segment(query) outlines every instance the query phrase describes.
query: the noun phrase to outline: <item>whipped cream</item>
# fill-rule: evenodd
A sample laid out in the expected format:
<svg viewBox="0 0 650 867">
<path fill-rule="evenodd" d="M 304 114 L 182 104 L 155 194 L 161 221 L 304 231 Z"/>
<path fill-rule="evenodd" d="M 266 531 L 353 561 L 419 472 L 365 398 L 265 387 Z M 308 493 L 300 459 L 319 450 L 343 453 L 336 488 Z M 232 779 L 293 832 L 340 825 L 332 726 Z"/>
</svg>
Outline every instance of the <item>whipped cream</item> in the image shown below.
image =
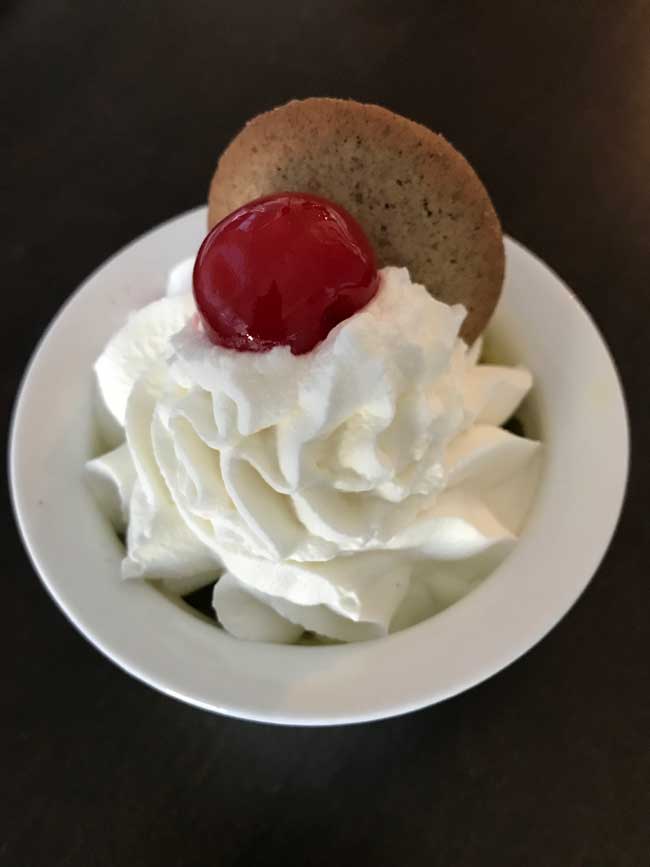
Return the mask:
<svg viewBox="0 0 650 867">
<path fill-rule="evenodd" d="M 344 642 L 377 637 L 422 620 L 461 597 L 504 558 L 520 531 L 535 490 L 539 444 L 501 429 L 532 386 L 531 374 L 526 369 L 479 364 L 480 344 L 469 349 L 457 335 L 466 310 L 437 302 L 401 268 L 382 268 L 378 293 L 365 308 L 337 326 L 312 352 L 295 357 L 286 346 L 263 353 L 240 353 L 214 345 L 202 330 L 191 292 L 191 259 L 171 271 L 166 296 L 133 314 L 107 346 L 95 365 L 100 397 L 124 439 L 116 449 L 88 463 L 90 476 L 115 527 L 127 529 L 123 578 L 163 579 L 167 588 L 182 593 L 216 580 L 213 602 L 221 624 L 236 637 L 290 643 L 307 630 Z"/>
</svg>

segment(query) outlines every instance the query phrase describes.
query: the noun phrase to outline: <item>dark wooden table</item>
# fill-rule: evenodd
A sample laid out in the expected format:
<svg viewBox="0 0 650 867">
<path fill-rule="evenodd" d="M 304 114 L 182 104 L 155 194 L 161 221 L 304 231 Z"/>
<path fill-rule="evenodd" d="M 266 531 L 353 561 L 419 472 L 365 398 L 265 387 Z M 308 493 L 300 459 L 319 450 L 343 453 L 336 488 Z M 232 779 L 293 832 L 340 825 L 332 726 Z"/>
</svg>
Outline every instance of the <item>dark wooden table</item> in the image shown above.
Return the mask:
<svg viewBox="0 0 650 867">
<path fill-rule="evenodd" d="M 648 378 L 650 163 L 650 5 L 647 1 L 478 3 L 315 0 L 234 3 L 17 0 L 3 3 L 0 30 L 2 122 L 2 395 L 7 414 L 34 343 L 62 302 L 93 268 L 138 233 L 202 201 L 218 153 L 243 122 L 257 111 L 298 95 L 339 95 L 377 101 L 438 129 L 464 152 L 485 180 L 506 228 L 550 263 L 580 295 L 606 337 L 620 368 L 630 405 L 634 458 L 626 508 L 615 540 L 590 589 L 550 636 L 506 672 L 446 704 L 388 722 L 327 730 L 281 729 L 220 718 L 177 703 L 130 679 L 95 651 L 52 604 L 30 566 L 8 513 L 2 529 L 1 867 L 183 865 L 331 864 L 606 867 L 649 864 L 650 841 L 648 573 L 646 537 L 650 504 Z"/>
</svg>

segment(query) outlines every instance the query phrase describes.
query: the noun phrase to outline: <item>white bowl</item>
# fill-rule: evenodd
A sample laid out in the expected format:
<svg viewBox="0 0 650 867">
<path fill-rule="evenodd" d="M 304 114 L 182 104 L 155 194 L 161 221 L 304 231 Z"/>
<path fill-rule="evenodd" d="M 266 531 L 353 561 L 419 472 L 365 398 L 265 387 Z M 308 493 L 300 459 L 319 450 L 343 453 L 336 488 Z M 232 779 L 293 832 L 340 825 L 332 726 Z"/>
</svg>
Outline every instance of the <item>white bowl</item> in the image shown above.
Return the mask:
<svg viewBox="0 0 650 867">
<path fill-rule="evenodd" d="M 205 208 L 198 208 L 163 225 L 128 246 L 93 274 L 67 302 L 41 341 L 25 377 L 16 405 L 10 447 L 10 472 L 15 509 L 27 549 L 50 595 L 89 641 L 125 670 L 165 693 L 203 708 L 242 718 L 276 723 L 314 725 L 367 721 L 396 715 L 443 700 L 495 674 L 533 646 L 568 610 L 591 579 L 611 539 L 622 505 L 628 466 L 628 429 L 623 395 L 612 360 L 592 321 L 573 295 L 543 263 L 510 238 L 506 241 L 507 273 L 503 295 L 490 330 L 503 361 L 525 363 L 535 374 L 534 394 L 527 404 L 527 427 L 544 441 L 545 459 L 539 492 L 524 532 L 511 556 L 472 593 L 434 618 L 383 639 L 350 645 L 302 647 L 249 643 L 235 640 L 180 602 L 174 602 L 146 583 L 120 581 L 121 547 L 82 480 L 84 463 L 93 453 L 92 362 L 128 314 L 161 294 L 168 269 L 179 260 L 195 253 L 206 229 Z"/>
</svg>

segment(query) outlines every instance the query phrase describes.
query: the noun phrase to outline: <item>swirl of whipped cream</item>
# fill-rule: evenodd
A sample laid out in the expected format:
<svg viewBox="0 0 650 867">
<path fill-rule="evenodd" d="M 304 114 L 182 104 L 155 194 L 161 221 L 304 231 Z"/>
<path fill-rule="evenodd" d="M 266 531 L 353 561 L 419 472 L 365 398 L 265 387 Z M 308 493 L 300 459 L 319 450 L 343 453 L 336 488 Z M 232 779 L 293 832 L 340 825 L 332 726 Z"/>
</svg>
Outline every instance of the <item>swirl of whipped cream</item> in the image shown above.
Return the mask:
<svg viewBox="0 0 650 867">
<path fill-rule="evenodd" d="M 326 339 L 307 355 L 295 356 L 285 346 L 263 353 L 239 353 L 212 344 L 201 328 L 191 293 L 191 261 L 179 264 L 169 277 L 167 296 L 138 311 L 112 339 L 96 363 L 97 382 L 106 407 L 125 437 L 115 450 L 90 462 L 89 469 L 117 524 L 127 527 L 127 554 L 123 563 L 123 577 L 162 579 L 182 593 L 213 580 L 225 568 L 214 589 L 214 605 L 223 627 L 241 638 L 293 642 L 306 630 L 343 641 L 374 638 L 429 616 L 463 594 L 508 552 L 523 522 L 534 490 L 537 443 L 501 429 L 531 387 L 531 375 L 525 369 L 477 364 L 480 346 L 469 349 L 457 335 L 466 311 L 437 302 L 401 268 L 382 268 L 379 291 L 367 306 L 332 330 Z"/>
</svg>

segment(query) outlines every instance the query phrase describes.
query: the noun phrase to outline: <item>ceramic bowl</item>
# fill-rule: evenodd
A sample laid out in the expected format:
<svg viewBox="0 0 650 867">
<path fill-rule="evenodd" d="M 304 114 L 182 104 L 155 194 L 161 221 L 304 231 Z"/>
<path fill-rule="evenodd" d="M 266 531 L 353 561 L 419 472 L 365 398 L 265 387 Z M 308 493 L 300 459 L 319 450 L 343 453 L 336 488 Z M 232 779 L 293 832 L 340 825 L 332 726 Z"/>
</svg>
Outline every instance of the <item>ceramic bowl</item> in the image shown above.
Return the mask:
<svg viewBox="0 0 650 867">
<path fill-rule="evenodd" d="M 84 483 L 83 463 L 96 452 L 93 436 L 93 361 L 129 313 L 161 295 L 169 267 L 196 252 L 205 232 L 206 210 L 200 207 L 161 226 L 128 246 L 95 272 L 66 303 L 39 344 L 25 376 L 16 405 L 10 445 L 11 486 L 18 521 L 28 553 L 51 596 L 86 638 L 124 670 L 164 693 L 206 709 L 245 719 L 287 724 L 318 725 L 373 720 L 400 714 L 446 699 L 497 673 L 537 643 L 570 608 L 593 576 L 613 534 L 623 500 L 628 464 L 628 429 L 623 395 L 612 359 L 594 324 L 573 294 L 540 260 L 512 239 L 506 239 L 507 271 L 503 295 L 488 334 L 503 363 L 522 363 L 532 370 L 536 384 L 524 408 L 527 433 L 544 441 L 544 459 L 540 485 L 527 525 L 511 556 L 470 594 L 432 619 L 382 639 L 357 644 L 314 647 L 257 644 L 235 640 L 182 602 L 173 600 L 146 583 L 120 581 L 121 546 Z"/>
</svg>

